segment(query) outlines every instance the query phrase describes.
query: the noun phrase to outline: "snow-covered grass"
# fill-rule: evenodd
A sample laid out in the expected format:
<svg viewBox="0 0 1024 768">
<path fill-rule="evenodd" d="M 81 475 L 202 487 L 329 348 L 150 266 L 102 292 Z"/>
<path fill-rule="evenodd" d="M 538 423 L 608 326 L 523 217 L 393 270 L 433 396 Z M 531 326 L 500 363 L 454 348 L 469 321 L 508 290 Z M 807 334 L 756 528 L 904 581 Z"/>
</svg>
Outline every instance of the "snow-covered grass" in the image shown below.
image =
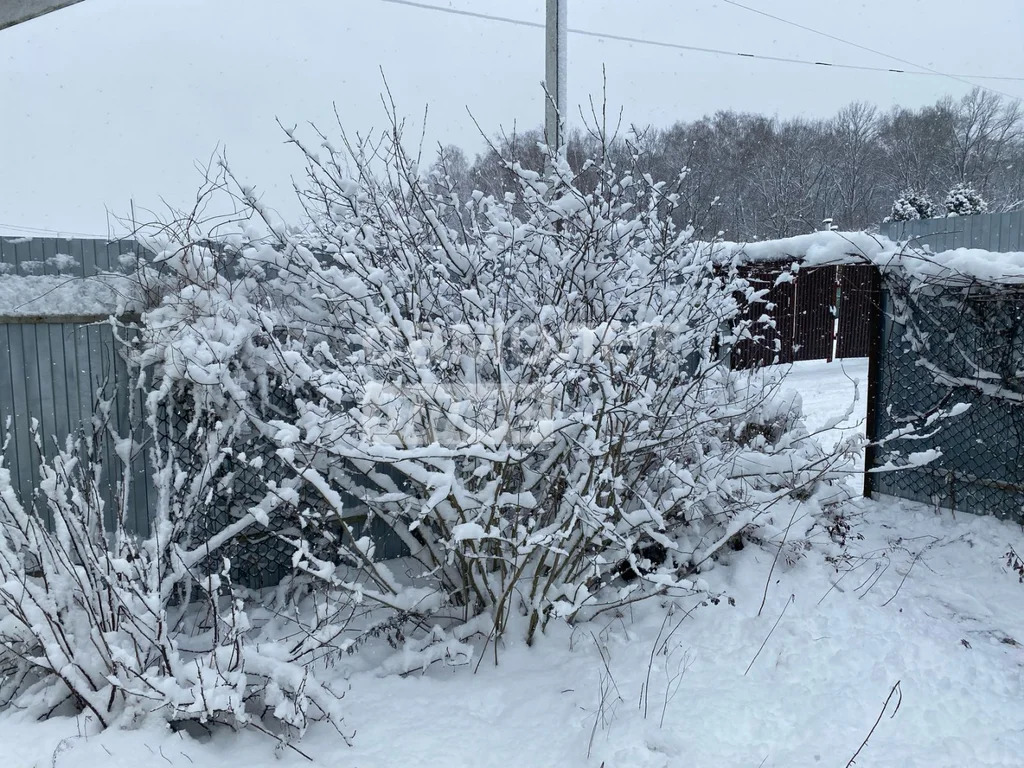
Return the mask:
<svg viewBox="0 0 1024 768">
<path fill-rule="evenodd" d="M 475 676 L 470 668 L 434 668 L 424 675 L 382 677 L 357 668 L 365 659 L 338 664 L 338 673 L 349 675 L 347 724 L 355 731 L 354 747 L 345 747 L 334 732 L 313 730 L 300 746 L 320 765 L 399 766 L 759 766 L 845 765 L 871 728 L 893 686 L 899 681 L 903 701 L 894 716 L 895 696 L 857 763 L 866 766 L 1019 766 L 1024 745 L 1024 619 L 1019 610 L 1024 590 L 1001 558 L 1009 543 L 1022 539 L 1019 528 L 989 518 L 954 518 L 915 505 L 863 503 L 851 563 L 838 574 L 812 558 L 790 567 L 780 564 L 769 580 L 772 557 L 745 551 L 707 577 L 736 600 L 700 607 L 667 639 L 667 652 L 654 654 L 683 615 L 682 609 L 661 627 L 663 613 L 652 604 L 590 626 L 552 630 L 535 648 L 508 647 L 496 668 L 486 659 Z M 270 742 L 254 734 L 219 734 L 208 742 L 158 728 L 74 738 L 89 731 L 89 723 L 59 718 L 39 725 L 9 714 L 0 721 L 0 736 L 11 766 L 50 765 L 51 753 L 65 747 L 57 766 L 219 765 L 275 766 L 308 764 L 294 752 L 275 755 Z M 757 615 L 766 581 L 770 590 L 761 616 Z M 649 690 L 646 720 L 642 712 L 644 690 Z"/>
<path fill-rule="evenodd" d="M 553 624 L 531 649 L 510 638 L 497 667 L 489 656 L 478 667 L 434 665 L 424 674 L 382 676 L 376 669 L 386 647 L 337 660 L 334 672 L 347 682 L 346 727 L 355 733 L 351 748 L 331 729 L 314 726 L 299 747 L 322 766 L 652 766 L 845 766 L 870 732 L 896 682 L 900 686 L 856 762 L 862 766 L 1020 766 L 1024 759 L 1024 586 L 1005 563 L 1009 547 L 1024 551 L 1021 527 L 994 519 L 950 514 L 894 500 L 854 503 L 848 561 L 833 566 L 812 553 L 792 564 L 752 547 L 730 553 L 703 577 L 723 599 L 703 606 L 681 600 L 671 617 L 654 601 L 573 629 Z M 7 766 L 52 766 L 297 766 L 311 764 L 293 751 L 275 752 L 274 741 L 255 733 L 203 735 L 172 732 L 161 722 L 137 731 L 109 730 L 98 735 L 85 716 L 34 723 L 15 711 L 0 715 L 0 738 Z M 843 371 L 864 381 L 864 361 L 796 364 L 786 384 L 801 393 L 812 427 L 843 411 L 852 388 Z"/>
</svg>

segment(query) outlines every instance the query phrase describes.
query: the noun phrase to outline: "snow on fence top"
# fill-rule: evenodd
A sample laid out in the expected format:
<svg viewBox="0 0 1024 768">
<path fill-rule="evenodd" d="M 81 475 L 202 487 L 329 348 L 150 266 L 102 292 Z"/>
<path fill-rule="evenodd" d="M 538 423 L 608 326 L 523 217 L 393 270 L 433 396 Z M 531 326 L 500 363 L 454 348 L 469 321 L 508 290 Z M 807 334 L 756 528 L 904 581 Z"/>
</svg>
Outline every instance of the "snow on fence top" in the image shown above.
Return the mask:
<svg viewBox="0 0 1024 768">
<path fill-rule="evenodd" d="M 717 262 L 743 264 L 772 263 L 791 261 L 808 267 L 849 263 L 870 263 L 885 253 L 892 253 L 898 248 L 897 244 L 885 237 L 864 232 L 821 231 L 782 239 L 744 243 L 722 241 L 698 244 L 698 248 L 710 248 L 713 259 Z"/>
<path fill-rule="evenodd" d="M 929 246 L 920 246 L 911 241 L 894 241 L 883 235 L 859 232 L 821 231 L 783 239 L 748 243 L 718 242 L 697 244 L 697 248 L 709 248 L 715 261 L 743 265 L 789 262 L 805 267 L 845 264 L 873 264 L 886 273 L 902 271 L 913 283 L 954 286 L 975 283 L 1004 286 L 1024 286 L 1024 252 L 994 252 L 977 248 L 957 248 L 933 252 Z"/>
<path fill-rule="evenodd" d="M 64 240 L 53 238 L 0 238 L 0 318 L 80 316 L 99 317 L 141 309 L 135 283 L 129 275 L 136 269 L 138 245 L 131 241 Z M 961 285 L 972 283 L 1024 287 L 1024 252 L 997 253 L 975 248 L 959 248 L 932 253 L 930 249 L 864 232 L 821 231 L 782 239 L 745 243 L 723 241 L 694 243 L 694 250 L 708 249 L 715 262 L 750 265 L 762 263 L 789 263 L 805 267 L 841 264 L 874 264 L 885 272 L 902 271 L 916 284 Z"/>
<path fill-rule="evenodd" d="M 134 286 L 129 277 L 115 275 L 86 277 L 60 276 L 24 276 L 0 275 L 0 319 L 7 318 L 70 316 L 99 317 L 139 310 L 138 302 L 134 300 Z"/>
<path fill-rule="evenodd" d="M 999 253 L 973 248 L 957 248 L 937 253 L 915 249 L 902 249 L 876 256 L 875 263 L 884 270 L 900 269 L 908 275 L 915 284 L 956 285 L 981 284 L 995 286 L 1017 287 L 1024 286 L 1024 252 L 1007 252 Z"/>
<path fill-rule="evenodd" d="M 22 319 L 36 317 L 100 317 L 141 309 L 135 283 L 129 275 L 137 267 L 136 244 L 131 241 L 69 240 L 58 238 L 0 238 L 0 319 Z"/>
</svg>

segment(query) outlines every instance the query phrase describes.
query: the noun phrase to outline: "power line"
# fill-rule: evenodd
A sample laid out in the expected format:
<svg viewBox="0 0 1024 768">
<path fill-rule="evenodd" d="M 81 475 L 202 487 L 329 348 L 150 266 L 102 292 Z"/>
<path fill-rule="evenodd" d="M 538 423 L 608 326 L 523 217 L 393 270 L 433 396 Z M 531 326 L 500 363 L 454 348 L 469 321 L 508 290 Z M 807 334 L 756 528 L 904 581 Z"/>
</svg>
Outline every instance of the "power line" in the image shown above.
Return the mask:
<svg viewBox="0 0 1024 768">
<path fill-rule="evenodd" d="M 733 0 L 723 0 L 725 3 L 759 15 L 861 50 L 916 68 L 930 74 L 948 77 L 968 85 L 989 90 L 1011 98 L 1015 98 L 1008 94 L 970 82 L 967 78 L 1003 81 L 1020 81 L 1024 78 L 1005 76 L 973 75 L 963 75 L 944 73 L 927 66 L 848 40 L 824 31 L 813 28 Z"/>
<path fill-rule="evenodd" d="M 381 0 L 384 2 L 446 13 L 450 14 L 501 22 L 526 27 L 544 29 L 546 24 L 507 17 L 492 15 L 465 10 L 441 7 L 409 0 Z M 570 33 L 577 31 L 569 28 Z"/>
<path fill-rule="evenodd" d="M 604 32 L 598 32 L 569 27 L 567 31 L 575 35 L 692 52 L 720 55 L 826 68 L 925 76 L 939 76 L 960 79 L 971 77 L 978 79 L 993 79 L 1024 82 L 1024 77 L 1000 76 L 978 76 L 954 74 L 935 71 L 919 71 L 851 64 L 847 64 L 741 52 L 661 41 Z M 447 8 L 409 0 L 380 0 L 382 2 L 428 10 L 449 14 L 511 24 L 525 27 L 542 29 L 546 26 L 542 23 L 453 8 Z"/>
<path fill-rule="evenodd" d="M 110 235 L 102 235 L 94 233 L 86 233 L 67 230 L 57 230 L 34 227 L 0 223 L 0 237 L 5 238 L 17 238 L 23 236 L 52 236 L 58 239 L 69 235 L 92 239 L 111 239 Z"/>
</svg>

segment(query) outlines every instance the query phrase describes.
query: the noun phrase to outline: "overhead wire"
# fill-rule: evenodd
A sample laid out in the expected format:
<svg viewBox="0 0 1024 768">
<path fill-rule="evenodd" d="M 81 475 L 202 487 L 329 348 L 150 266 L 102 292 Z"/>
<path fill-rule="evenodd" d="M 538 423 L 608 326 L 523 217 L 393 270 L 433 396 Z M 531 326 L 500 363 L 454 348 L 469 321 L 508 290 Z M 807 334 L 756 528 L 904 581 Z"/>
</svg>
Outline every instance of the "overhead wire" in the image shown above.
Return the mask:
<svg viewBox="0 0 1024 768">
<path fill-rule="evenodd" d="M 1015 97 L 992 88 L 972 82 L 969 78 L 976 80 L 1015 81 L 1023 81 L 1022 77 L 977 74 L 965 75 L 950 73 L 945 73 L 928 66 L 914 62 L 886 52 L 869 47 L 822 30 L 811 27 L 751 6 L 746 5 L 736 0 L 721 0 L 727 4 L 826 38 L 860 50 L 910 66 L 932 75 L 948 77 L 970 86 L 992 91 L 1001 95 L 1011 98 Z"/>
<path fill-rule="evenodd" d="M 87 233 L 68 230 L 57 230 L 28 226 L 0 223 L 0 237 L 7 239 L 18 238 L 25 235 L 34 236 L 52 236 L 58 238 L 73 236 L 94 239 L 110 239 L 110 235 L 102 235 L 95 233 Z"/>
<path fill-rule="evenodd" d="M 977 79 L 992 79 L 1024 82 L 1024 77 L 1006 76 L 964 75 L 926 69 L 912 70 L 822 61 L 744 52 L 683 44 L 624 35 L 569 27 L 566 32 L 581 36 L 693 52 L 793 64 L 838 69 L 910 75 L 947 77 L 964 81 L 970 77 Z M 544 23 L 454 8 L 447 8 L 413 0 L 381 0 L 381 2 L 411 7 L 454 15 L 510 24 L 524 27 L 545 29 Z"/>
</svg>

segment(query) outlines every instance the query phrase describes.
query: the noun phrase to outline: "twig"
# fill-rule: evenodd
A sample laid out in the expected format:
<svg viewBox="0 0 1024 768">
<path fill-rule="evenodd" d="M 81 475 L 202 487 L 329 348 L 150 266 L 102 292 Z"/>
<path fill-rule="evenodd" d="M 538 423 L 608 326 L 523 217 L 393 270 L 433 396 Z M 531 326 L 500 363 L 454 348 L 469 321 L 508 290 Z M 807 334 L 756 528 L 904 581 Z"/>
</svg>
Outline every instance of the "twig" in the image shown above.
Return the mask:
<svg viewBox="0 0 1024 768">
<path fill-rule="evenodd" d="M 641 686 L 640 703 L 640 707 L 643 711 L 643 718 L 647 719 L 649 698 L 650 682 L 654 658 L 657 652 L 657 648 L 668 621 L 671 616 L 671 611 L 668 611 L 664 617 L 657 636 L 652 646 L 649 659 L 645 681 Z"/>
<path fill-rule="evenodd" d="M 752 667 L 754 663 L 762 651 L 784 615 L 790 604 L 795 601 L 795 595 L 791 595 L 779 616 L 763 642 L 749 664 L 744 673 L 745 677 Z"/>
<path fill-rule="evenodd" d="M 882 608 L 888 606 L 898 595 L 902 587 L 909 576 L 911 571 L 923 552 L 924 551 L 917 553 L 912 560 L 906 572 L 903 576 L 896 590 L 892 596 L 882 604 Z"/>
<path fill-rule="evenodd" d="M 760 617 L 766 602 L 770 585 L 770 581 L 782 550 L 785 545 L 788 534 L 794 522 L 796 514 L 802 503 L 802 501 L 796 504 L 790 519 L 789 523 L 784 531 L 782 539 L 776 552 L 766 580 L 761 603 L 758 611 L 757 616 Z"/>
<path fill-rule="evenodd" d="M 854 765 L 856 759 L 864 748 L 877 727 L 886 711 L 893 696 L 899 694 L 895 708 L 890 716 L 890 720 L 895 716 L 902 702 L 902 692 L 899 679 L 893 686 L 882 707 L 875 722 L 861 744 L 845 766 L 845 768 L 849 768 Z"/>
</svg>

